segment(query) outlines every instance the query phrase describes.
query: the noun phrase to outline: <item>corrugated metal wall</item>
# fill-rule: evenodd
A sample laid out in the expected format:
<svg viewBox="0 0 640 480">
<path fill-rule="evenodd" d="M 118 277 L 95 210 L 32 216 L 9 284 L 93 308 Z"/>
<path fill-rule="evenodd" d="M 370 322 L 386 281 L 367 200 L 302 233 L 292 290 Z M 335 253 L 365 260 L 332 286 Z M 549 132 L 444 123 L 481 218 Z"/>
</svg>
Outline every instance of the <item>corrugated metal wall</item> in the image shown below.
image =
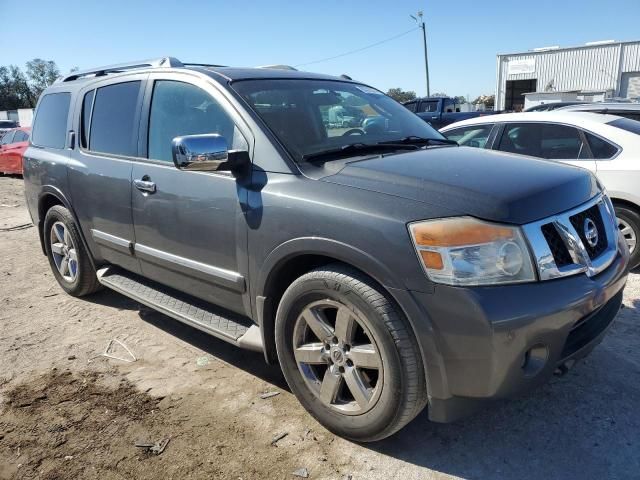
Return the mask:
<svg viewBox="0 0 640 480">
<path fill-rule="evenodd" d="M 616 95 L 620 90 L 620 81 L 623 72 L 640 71 L 640 42 L 619 43 L 535 52 L 529 52 L 518 54 L 497 55 L 497 77 L 496 100 L 497 108 L 504 109 L 506 80 L 520 80 L 537 79 L 537 91 L 545 91 L 545 87 L 553 81 L 553 89 L 558 91 L 567 90 L 612 90 Z M 535 59 L 535 72 L 508 75 L 508 61 L 522 59 Z"/>
</svg>

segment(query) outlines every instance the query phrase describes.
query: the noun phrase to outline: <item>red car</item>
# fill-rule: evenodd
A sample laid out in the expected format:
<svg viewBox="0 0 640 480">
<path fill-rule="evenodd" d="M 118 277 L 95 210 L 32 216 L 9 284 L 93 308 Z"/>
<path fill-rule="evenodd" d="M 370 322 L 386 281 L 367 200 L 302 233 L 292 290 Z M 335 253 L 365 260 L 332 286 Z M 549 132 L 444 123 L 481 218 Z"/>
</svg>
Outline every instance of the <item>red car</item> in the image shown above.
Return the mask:
<svg viewBox="0 0 640 480">
<path fill-rule="evenodd" d="M 23 174 L 22 159 L 23 155 L 28 146 L 31 129 L 25 127 L 23 128 L 15 128 L 7 131 L 0 139 L 0 173 L 9 174 Z"/>
</svg>

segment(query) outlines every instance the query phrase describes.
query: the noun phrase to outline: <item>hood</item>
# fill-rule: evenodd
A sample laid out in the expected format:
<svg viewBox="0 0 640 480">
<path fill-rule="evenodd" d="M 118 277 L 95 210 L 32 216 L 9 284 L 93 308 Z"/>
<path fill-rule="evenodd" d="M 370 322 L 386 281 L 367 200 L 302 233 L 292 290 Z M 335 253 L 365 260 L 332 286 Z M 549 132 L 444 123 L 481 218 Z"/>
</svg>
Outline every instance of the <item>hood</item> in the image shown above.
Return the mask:
<svg viewBox="0 0 640 480">
<path fill-rule="evenodd" d="M 361 160 L 348 163 L 337 173 L 322 178 L 323 181 L 364 189 L 426 203 L 452 211 L 491 221 L 522 224 L 541 219 L 575 207 L 589 200 L 601 190 L 596 179 L 588 170 L 555 162 L 468 147 L 436 147 L 427 149 Z"/>
</svg>

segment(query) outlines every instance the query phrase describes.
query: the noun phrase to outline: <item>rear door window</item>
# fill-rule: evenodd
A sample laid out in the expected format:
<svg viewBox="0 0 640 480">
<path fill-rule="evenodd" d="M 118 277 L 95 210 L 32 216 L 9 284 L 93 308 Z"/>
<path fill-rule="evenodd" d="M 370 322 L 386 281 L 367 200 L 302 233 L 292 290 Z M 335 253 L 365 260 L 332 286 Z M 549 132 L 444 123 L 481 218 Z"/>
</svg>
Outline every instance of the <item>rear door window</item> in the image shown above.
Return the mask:
<svg viewBox="0 0 640 480">
<path fill-rule="evenodd" d="M 485 124 L 481 125 L 478 125 L 456 128 L 443 133 L 448 139 L 457 141 L 459 145 L 480 148 L 485 148 L 494 124 Z"/>
<path fill-rule="evenodd" d="M 533 123 L 511 123 L 506 125 L 500 140 L 498 149 L 502 151 L 548 159 L 569 160 L 583 159 L 589 157 L 579 130 L 573 127 L 559 124 Z"/>
<path fill-rule="evenodd" d="M 81 117 L 81 125 L 80 140 L 80 144 L 82 148 L 88 149 L 89 145 L 88 145 L 90 122 L 90 118 L 93 104 L 93 100 L 95 95 L 95 90 L 91 90 L 90 92 L 86 93 L 84 97 L 83 102 Z"/>
<path fill-rule="evenodd" d="M 89 135 L 89 150 L 96 152 L 127 156 L 137 156 L 137 121 L 139 109 L 140 81 L 132 81 L 107 86 L 97 89 L 94 102 Z"/>
<path fill-rule="evenodd" d="M 67 119 L 71 97 L 70 93 L 51 93 L 42 97 L 35 116 L 32 132 L 32 141 L 34 145 L 44 147 L 60 149 L 64 148 L 66 141 Z"/>
</svg>

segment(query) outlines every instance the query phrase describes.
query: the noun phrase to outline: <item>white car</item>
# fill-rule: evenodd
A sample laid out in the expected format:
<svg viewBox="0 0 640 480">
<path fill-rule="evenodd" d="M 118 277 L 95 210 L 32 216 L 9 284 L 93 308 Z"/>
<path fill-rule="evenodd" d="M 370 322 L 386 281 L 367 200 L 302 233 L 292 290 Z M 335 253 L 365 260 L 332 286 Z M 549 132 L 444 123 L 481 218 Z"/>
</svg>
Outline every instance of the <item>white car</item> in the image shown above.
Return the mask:
<svg viewBox="0 0 640 480">
<path fill-rule="evenodd" d="M 631 252 L 631 267 L 638 266 L 640 262 L 640 246 L 638 242 L 640 235 L 640 122 L 612 115 L 557 110 L 548 112 L 541 112 L 502 114 L 471 119 L 448 125 L 440 130 L 447 138 L 455 140 L 461 145 L 502 151 L 564 162 L 586 168 L 594 172 L 606 188 L 615 206 L 619 225 Z"/>
</svg>

